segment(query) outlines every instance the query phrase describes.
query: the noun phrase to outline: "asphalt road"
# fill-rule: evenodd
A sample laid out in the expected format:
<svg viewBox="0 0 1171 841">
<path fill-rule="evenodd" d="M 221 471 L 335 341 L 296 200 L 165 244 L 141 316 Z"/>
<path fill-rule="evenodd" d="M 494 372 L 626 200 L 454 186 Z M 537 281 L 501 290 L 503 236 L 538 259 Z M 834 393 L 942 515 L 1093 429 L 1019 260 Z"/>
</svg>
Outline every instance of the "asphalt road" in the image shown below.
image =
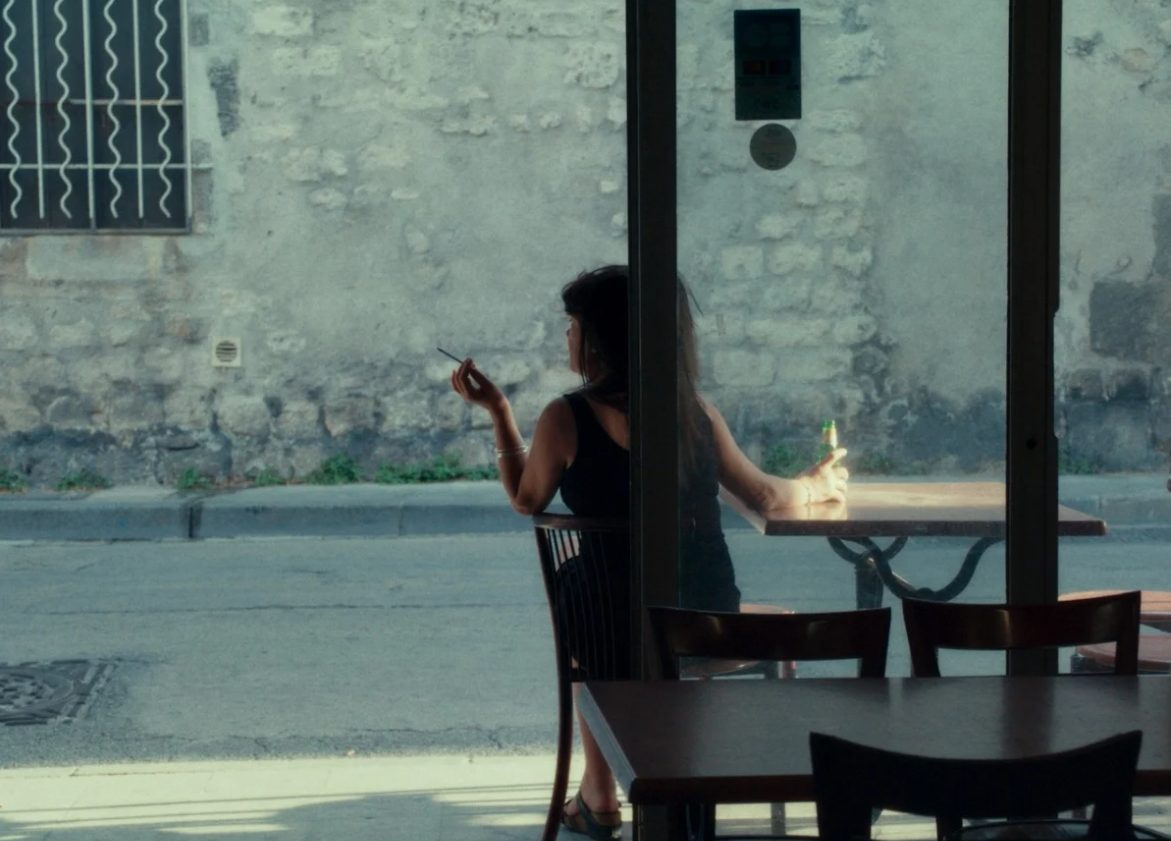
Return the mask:
<svg viewBox="0 0 1171 841">
<path fill-rule="evenodd" d="M 84 659 L 115 664 L 83 718 L 68 724 L 0 728 L 0 749 L 6 766 L 96 761 L 358 755 L 436 752 L 520 754 L 551 751 L 555 717 L 552 656 L 546 607 L 530 533 L 353 539 L 288 539 L 137 543 L 0 544 L 0 662 L 11 664 Z M 844 609 L 853 606 L 852 571 L 819 539 L 769 539 L 744 530 L 729 537 L 744 598 L 803 610 Z M 1168 589 L 1171 541 L 1130 538 L 1121 529 L 1114 537 L 1063 541 L 1063 591 L 1112 586 Z M 910 578 L 936 587 L 950 577 L 967 547 L 963 541 L 935 539 L 909 545 L 894 566 Z M 995 601 L 1003 593 L 1003 552 L 990 550 L 964 598 Z M 946 659 L 952 673 L 1002 669 L 1000 655 Z M 909 673 L 900 622 L 896 622 L 888 673 Z M 844 673 L 849 666 L 802 667 L 802 674 Z"/>
</svg>

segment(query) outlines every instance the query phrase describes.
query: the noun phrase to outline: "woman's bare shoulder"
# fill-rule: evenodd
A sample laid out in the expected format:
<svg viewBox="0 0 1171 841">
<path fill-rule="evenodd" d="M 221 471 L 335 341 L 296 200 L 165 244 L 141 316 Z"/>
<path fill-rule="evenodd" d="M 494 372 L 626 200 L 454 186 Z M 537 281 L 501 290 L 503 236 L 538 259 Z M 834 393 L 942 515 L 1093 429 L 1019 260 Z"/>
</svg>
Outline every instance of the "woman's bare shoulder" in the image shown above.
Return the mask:
<svg viewBox="0 0 1171 841">
<path fill-rule="evenodd" d="M 573 411 L 566 396 L 562 395 L 550 401 L 541 412 L 540 421 L 559 429 L 566 428 L 575 428 Z"/>
<path fill-rule="evenodd" d="M 702 395 L 697 393 L 696 398 L 705 413 L 714 422 L 723 422 L 722 416 L 718 409 L 708 400 Z"/>
</svg>

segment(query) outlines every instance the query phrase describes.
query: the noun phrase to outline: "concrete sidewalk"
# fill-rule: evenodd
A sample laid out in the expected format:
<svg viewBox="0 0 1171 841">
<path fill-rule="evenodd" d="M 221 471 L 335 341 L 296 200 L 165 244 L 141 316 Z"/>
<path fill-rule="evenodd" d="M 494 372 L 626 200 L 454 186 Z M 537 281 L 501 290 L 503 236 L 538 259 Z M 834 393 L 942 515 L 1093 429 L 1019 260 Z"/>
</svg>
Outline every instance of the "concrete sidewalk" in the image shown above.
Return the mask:
<svg viewBox="0 0 1171 841">
<path fill-rule="evenodd" d="M 353 537 L 428 535 L 451 533 L 494 533 L 527 530 L 529 521 L 511 511 L 497 482 L 453 482 L 417 485 L 280 486 L 205 493 L 184 493 L 161 487 L 121 487 L 88 493 L 40 491 L 0 496 L 0 540 L 84 541 L 194 539 L 294 536 Z M 1171 534 L 1171 498 L 1164 473 L 1061 477 L 1059 497 L 1065 505 L 1105 519 L 1110 526 Z M 907 481 L 969 481 L 999 477 L 916 476 L 901 479 Z M 726 511 L 725 528 L 732 529 L 748 527 L 736 514 Z M 900 481 L 900 477 L 883 477 L 882 481 Z"/>
<path fill-rule="evenodd" d="M 523 756 L 440 755 L 300 758 L 295 759 L 140 763 L 120 765 L 71 765 L 0 770 L 4 798 L 0 810 L 0 838 L 54 841 L 157 841 L 178 836 L 210 839 L 271 838 L 289 841 L 532 841 L 540 835 L 548 806 L 555 758 L 550 754 Z M 720 807 L 720 832 L 763 833 L 770 825 L 768 804 Z M 800 803 L 787 806 L 789 830 L 811 835 L 816 831 L 814 804 Z M 889 838 L 891 830 L 930 829 L 925 819 L 887 814 L 882 825 Z M 630 807 L 624 804 L 624 838 L 632 837 Z M 570 779 L 580 776 L 580 757 L 575 757 Z"/>
<path fill-rule="evenodd" d="M 300 758 L 296 759 L 148 763 L 8 769 L 0 771 L 4 799 L 0 813 L 0 838 L 50 841 L 156 841 L 177 836 L 209 839 L 278 838 L 284 841 L 532 841 L 539 836 L 548 808 L 554 757 L 548 756 L 462 756 L 452 755 Z M 721 805 L 718 814 L 720 833 L 761 835 L 770 829 L 768 804 Z M 887 811 L 874 829 L 876 838 L 922 838 L 934 834 L 933 820 Z M 1141 798 L 1135 801 L 1135 822 L 1166 833 L 1171 826 L 1168 798 Z M 816 834 L 816 812 L 812 802 L 786 805 L 787 831 L 807 836 Z M 630 807 L 623 804 L 624 838 L 632 838 Z M 579 767 L 572 768 L 571 779 L 578 779 Z"/>
</svg>

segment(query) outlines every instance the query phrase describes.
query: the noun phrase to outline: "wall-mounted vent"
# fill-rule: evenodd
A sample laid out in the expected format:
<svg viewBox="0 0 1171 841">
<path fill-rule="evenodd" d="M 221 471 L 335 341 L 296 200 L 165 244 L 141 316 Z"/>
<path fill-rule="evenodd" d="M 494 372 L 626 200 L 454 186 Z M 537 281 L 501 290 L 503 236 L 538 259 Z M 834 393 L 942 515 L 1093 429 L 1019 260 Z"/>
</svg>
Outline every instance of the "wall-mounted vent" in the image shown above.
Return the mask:
<svg viewBox="0 0 1171 841">
<path fill-rule="evenodd" d="M 212 340 L 212 367 L 229 368 L 242 366 L 241 340 L 236 337 L 217 337 Z"/>
</svg>

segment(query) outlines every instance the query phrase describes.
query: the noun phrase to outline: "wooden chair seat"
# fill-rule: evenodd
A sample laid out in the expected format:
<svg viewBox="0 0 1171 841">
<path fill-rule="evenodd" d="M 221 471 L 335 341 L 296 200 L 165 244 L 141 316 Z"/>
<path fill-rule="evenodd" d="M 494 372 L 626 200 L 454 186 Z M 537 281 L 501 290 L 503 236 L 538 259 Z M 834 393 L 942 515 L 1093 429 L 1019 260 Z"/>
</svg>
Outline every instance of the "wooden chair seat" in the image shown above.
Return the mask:
<svg viewBox="0 0 1171 841">
<path fill-rule="evenodd" d="M 1138 669 L 1140 673 L 1159 674 L 1171 673 L 1171 634 L 1145 634 L 1139 636 L 1138 651 Z M 1113 672 L 1115 663 L 1115 651 L 1116 647 L 1114 643 L 1100 643 L 1077 647 L 1072 657 L 1071 672 Z"/>
<path fill-rule="evenodd" d="M 1171 632 L 1171 591 L 1155 590 L 1142 590 L 1140 598 L 1140 624 L 1165 632 Z M 1105 589 L 1101 590 L 1083 591 L 1061 595 L 1058 599 L 1062 601 L 1118 594 L 1126 591 L 1118 589 Z"/>
</svg>

